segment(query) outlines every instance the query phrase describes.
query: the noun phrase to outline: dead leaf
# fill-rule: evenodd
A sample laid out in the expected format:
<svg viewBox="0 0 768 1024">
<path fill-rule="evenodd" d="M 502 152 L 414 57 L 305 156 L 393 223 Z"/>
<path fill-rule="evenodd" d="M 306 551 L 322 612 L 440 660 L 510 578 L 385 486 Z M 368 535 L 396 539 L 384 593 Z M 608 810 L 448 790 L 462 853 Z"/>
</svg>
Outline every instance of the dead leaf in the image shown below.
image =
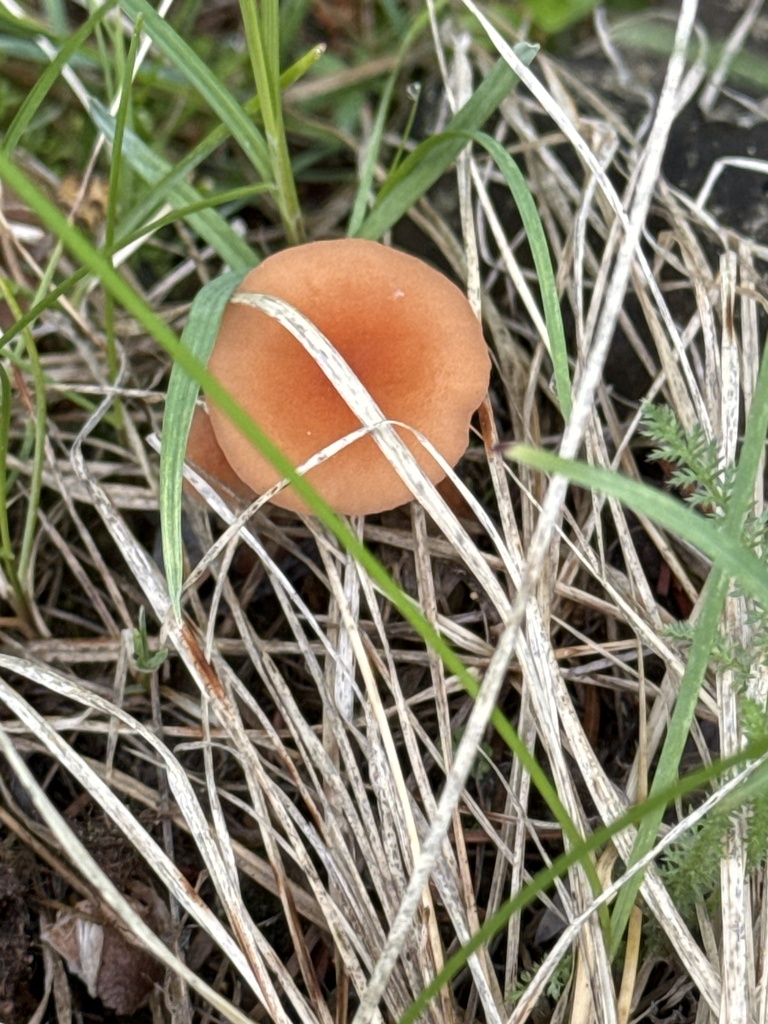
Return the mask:
<svg viewBox="0 0 768 1024">
<path fill-rule="evenodd" d="M 91 996 L 100 999 L 105 1006 L 120 1015 L 131 1015 L 146 1003 L 153 988 L 162 978 L 163 968 L 151 955 L 132 942 L 129 935 L 111 922 L 97 904 L 88 899 L 77 903 L 73 909 L 59 912 L 55 924 L 42 930 L 42 938 L 63 957 L 69 970 L 84 981 Z M 127 897 L 134 908 L 154 930 L 162 932 L 167 922 L 165 908 L 157 895 L 146 886 L 136 884 L 132 888 L 134 895 Z"/>
</svg>

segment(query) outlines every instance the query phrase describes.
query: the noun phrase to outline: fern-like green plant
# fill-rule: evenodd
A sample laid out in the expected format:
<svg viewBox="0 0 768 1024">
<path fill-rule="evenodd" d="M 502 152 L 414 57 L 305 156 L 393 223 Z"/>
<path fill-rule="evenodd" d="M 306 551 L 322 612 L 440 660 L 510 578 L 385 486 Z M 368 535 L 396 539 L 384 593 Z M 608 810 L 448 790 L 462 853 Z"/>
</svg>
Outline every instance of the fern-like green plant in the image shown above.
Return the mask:
<svg viewBox="0 0 768 1024">
<path fill-rule="evenodd" d="M 722 515 L 732 489 L 734 467 L 723 464 L 716 441 L 707 437 L 699 424 L 690 433 L 684 430 L 672 408 L 668 406 L 647 404 L 642 412 L 641 431 L 650 441 L 653 447 L 649 455 L 650 461 L 667 462 L 672 468 L 668 481 L 671 486 L 680 489 L 686 501 L 696 507 L 708 506 L 711 514 Z"/>
<path fill-rule="evenodd" d="M 716 441 L 707 438 L 699 425 L 689 432 L 684 430 L 673 409 L 667 406 L 647 404 L 643 411 L 640 430 L 652 445 L 648 457 L 651 461 L 666 462 L 671 469 L 668 480 L 670 487 L 680 488 L 683 499 L 701 510 L 708 517 L 718 521 L 725 515 L 732 492 L 735 467 L 722 462 Z M 733 671 L 738 682 L 745 686 L 756 664 L 768 667 L 768 612 L 760 602 L 751 599 L 747 605 L 746 623 L 749 634 L 749 647 L 736 638 L 722 634 L 712 653 L 713 664 L 717 669 Z M 765 563 L 768 559 L 768 509 L 761 513 L 748 516 L 742 538 Z M 667 627 L 666 635 L 684 645 L 692 639 L 693 627 L 688 622 L 676 622 Z M 740 593 L 737 580 L 732 593 Z"/>
<path fill-rule="evenodd" d="M 559 1000 L 570 981 L 573 971 L 573 957 L 571 953 L 567 953 L 560 961 L 546 985 L 544 991 L 545 995 L 555 1003 Z M 521 971 L 517 981 L 513 988 L 507 994 L 507 1005 L 512 1006 L 517 1004 L 534 978 L 540 968 L 541 964 L 537 963 L 532 968 Z"/>
<path fill-rule="evenodd" d="M 686 433 L 671 407 L 648 405 L 642 412 L 641 431 L 651 444 L 650 460 L 666 462 L 671 469 L 668 480 L 671 487 L 680 488 L 684 499 L 701 510 L 707 517 L 717 520 L 725 515 L 732 494 L 735 467 L 724 463 L 715 441 L 707 438 L 700 426 Z M 678 907 L 687 918 L 694 919 L 696 902 L 716 900 L 718 891 L 720 862 L 725 834 L 733 822 L 733 810 L 727 807 L 709 815 L 667 850 L 661 867 L 666 884 Z M 767 733 L 766 708 L 747 696 L 748 683 L 757 666 L 768 667 L 768 612 L 760 602 L 750 599 L 747 603 L 746 630 L 749 642 L 722 632 L 710 653 L 713 669 L 733 673 L 737 690 L 741 695 L 739 702 L 740 725 L 746 740 L 752 740 Z M 768 792 L 757 794 L 739 813 L 745 815 L 747 867 L 752 871 L 764 864 L 768 853 Z M 768 513 L 749 515 L 744 527 L 744 539 L 764 562 L 768 556 Z M 690 622 L 674 622 L 665 629 L 666 636 L 684 647 L 693 639 L 694 627 Z M 737 580 L 732 593 L 739 593 Z"/>
</svg>

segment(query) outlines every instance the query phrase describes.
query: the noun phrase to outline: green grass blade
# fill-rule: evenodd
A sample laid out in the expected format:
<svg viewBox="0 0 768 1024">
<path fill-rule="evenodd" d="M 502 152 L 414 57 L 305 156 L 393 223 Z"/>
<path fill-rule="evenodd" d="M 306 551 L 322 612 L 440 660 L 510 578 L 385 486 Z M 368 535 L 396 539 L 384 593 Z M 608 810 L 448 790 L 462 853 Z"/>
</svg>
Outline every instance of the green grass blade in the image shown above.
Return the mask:
<svg viewBox="0 0 768 1024">
<path fill-rule="evenodd" d="M 373 187 L 376 165 L 386 124 L 386 120 L 398 74 L 400 59 L 386 83 L 379 99 L 377 114 L 359 177 L 358 188 L 347 231 L 348 235 L 352 237 L 361 232 Z"/>
<path fill-rule="evenodd" d="M 16 613 L 26 622 L 32 624 L 27 597 L 18 575 L 16 554 L 13 549 L 8 514 L 9 505 L 7 459 L 9 453 L 12 397 L 10 382 L 4 366 L 0 362 L 0 564 L 14 595 Z"/>
<path fill-rule="evenodd" d="M 19 15 L 11 12 L 4 5 L 0 10 L 0 28 L 16 35 L 23 33 L 48 37 L 54 36 L 50 28 L 45 22 L 36 20 L 32 15 L 25 12 Z"/>
<path fill-rule="evenodd" d="M 532 194 L 522 173 L 515 162 L 500 143 L 485 133 L 478 132 L 470 135 L 473 140 L 484 147 L 491 156 L 504 177 L 519 211 L 533 259 L 549 338 L 549 350 L 553 365 L 557 395 L 563 417 L 566 421 L 570 418 L 572 406 L 571 383 L 568 355 L 556 280 L 546 236 Z"/>
<path fill-rule="evenodd" d="M 46 453 L 47 425 L 47 406 L 45 381 L 36 340 L 28 328 L 24 333 L 24 342 L 33 384 L 32 400 L 34 405 L 33 425 L 34 445 L 21 546 L 16 569 L 22 592 L 27 600 L 31 590 L 31 570 L 33 551 L 36 535 Z M 21 311 L 9 281 L 0 276 L 0 293 L 15 319 L 21 315 Z"/>
<path fill-rule="evenodd" d="M 46 20 L 56 34 L 62 37 L 66 36 L 70 28 L 65 6 L 61 0 L 42 0 L 42 4 L 47 16 Z"/>
<path fill-rule="evenodd" d="M 358 188 L 348 227 L 348 235 L 353 236 L 357 235 L 363 224 L 368 204 L 373 190 L 374 176 L 392 97 L 404 58 L 409 53 L 415 42 L 429 23 L 429 14 L 425 11 L 414 19 L 398 49 L 396 62 L 379 99 L 377 113 L 366 150 L 359 177 Z M 447 0 L 440 0 L 435 5 L 436 13 L 444 6 Z"/>
<path fill-rule="evenodd" d="M 240 104 L 215 76 L 208 67 L 146 0 L 119 0 L 120 8 L 135 20 L 141 14 L 144 18 L 146 31 L 158 48 L 184 76 L 191 85 L 206 101 L 229 130 L 255 169 L 264 180 L 270 180 L 271 172 L 269 151 L 266 141 L 248 117 Z"/>
<path fill-rule="evenodd" d="M 683 674 L 650 790 L 651 795 L 673 782 L 677 774 L 713 650 L 717 641 L 724 607 L 730 585 L 730 574 L 721 567 L 715 565 L 706 581 L 685 670 Z M 618 895 L 612 914 L 611 955 L 617 954 L 644 876 L 639 874 L 629 881 Z M 629 862 L 630 867 L 654 845 L 663 814 L 663 807 L 646 815 L 640 826 Z"/>
<path fill-rule="evenodd" d="M 122 156 L 123 142 L 130 108 L 132 79 L 141 33 L 141 16 L 135 24 L 121 78 L 120 100 L 115 122 L 112 158 L 110 163 L 108 197 L 105 225 L 105 246 L 108 251 L 112 251 L 115 233 L 121 185 L 124 179 L 123 170 L 125 165 Z M 105 298 L 105 331 L 107 364 L 110 382 L 114 384 L 118 377 L 120 360 L 117 344 L 114 313 L 114 299 L 108 294 Z M 118 399 L 114 405 L 118 422 L 122 423 L 123 411 L 122 402 Z"/>
<path fill-rule="evenodd" d="M 658 18 L 654 20 L 632 18 L 612 26 L 611 33 L 612 41 L 628 49 L 635 49 L 642 52 L 667 57 L 672 53 L 674 41 L 674 25 Z M 727 80 L 733 83 L 745 83 L 764 90 L 768 87 L 768 63 L 764 46 L 761 52 L 741 46 L 736 52 L 730 55 Z M 716 39 L 709 39 L 707 48 L 698 54 L 704 61 L 709 72 L 719 66 L 723 58 L 724 43 Z"/>
<path fill-rule="evenodd" d="M 115 4 L 115 0 L 107 0 L 104 4 L 97 8 L 79 28 L 66 41 L 56 56 L 42 72 L 22 103 L 9 127 L 3 143 L 3 148 L 6 153 L 13 153 L 35 114 L 66 66 L 98 25 Z"/>
<path fill-rule="evenodd" d="M 470 956 L 482 946 L 490 947 L 493 940 L 513 915 L 521 912 L 580 860 L 589 857 L 608 844 L 626 828 L 643 823 L 648 815 L 663 816 L 664 810 L 675 801 L 702 788 L 736 768 L 765 757 L 768 752 L 768 736 L 746 747 L 738 754 L 692 772 L 658 794 L 631 808 L 617 820 L 596 830 L 575 847 L 558 856 L 548 867 L 540 870 L 519 893 L 502 904 L 494 914 L 487 918 L 470 940 L 450 957 L 440 971 L 400 1018 L 399 1024 L 416 1024 L 434 996 L 464 968 Z M 743 806 L 756 786 L 761 780 L 765 783 L 766 767 L 763 763 L 727 797 L 730 806 Z M 637 875 L 625 883 L 627 887 Z"/>
<path fill-rule="evenodd" d="M 198 382 L 187 373 L 179 363 L 175 363 L 169 380 L 163 423 L 160 469 L 160 504 L 163 557 L 170 596 L 174 607 L 179 607 L 183 582 L 183 543 L 181 531 L 182 505 L 182 471 L 189 432 L 199 388 Z M 180 342 L 203 366 L 207 365 L 225 307 L 243 275 L 233 271 L 208 282 L 195 297 Z"/>
<path fill-rule="evenodd" d="M 542 299 L 542 305 L 548 333 L 549 349 L 554 368 L 556 388 L 563 417 L 567 420 L 570 416 L 572 406 L 571 383 L 567 348 L 555 275 L 546 236 L 532 195 L 523 175 L 515 162 L 502 145 L 486 133 L 474 132 L 447 131 L 422 143 L 411 155 L 420 157 L 415 167 L 430 163 L 432 153 L 453 139 L 460 150 L 465 143 L 474 141 L 487 150 L 500 170 L 514 199 L 521 217 L 533 258 Z"/>
<path fill-rule="evenodd" d="M 521 445 L 512 445 L 505 449 L 505 457 L 541 471 L 566 477 L 579 486 L 616 498 L 629 508 L 684 538 L 706 555 L 719 567 L 738 580 L 740 586 L 755 599 L 768 605 L 768 570 L 753 552 L 725 532 L 724 521 L 717 524 L 683 505 L 680 500 L 653 487 L 633 480 L 619 474 L 572 460 L 563 459 L 552 453 Z"/>
<path fill-rule="evenodd" d="M 124 230 L 128 231 L 145 223 L 163 201 L 173 202 L 178 188 L 187 184 L 183 180 L 231 136 L 226 125 L 220 124 L 213 129 L 174 165 L 169 165 L 166 174 L 154 181 L 153 191 L 140 202 L 124 221 Z M 281 90 L 285 90 L 315 65 L 325 51 L 323 44 L 312 48 L 282 74 L 280 81 Z M 260 117 L 262 103 L 257 95 L 247 101 L 244 107 L 247 116 L 256 119 Z M 256 187 L 272 190 L 271 185 L 264 184 Z"/>
<path fill-rule="evenodd" d="M 279 12 L 277 0 L 264 0 L 259 6 L 251 0 L 239 0 L 251 64 L 258 94 L 261 100 L 261 110 L 265 131 L 271 172 L 276 184 L 276 199 L 289 244 L 296 244 L 304 239 L 303 222 L 294 180 L 283 117 L 279 66 L 280 54 Z"/>
<path fill-rule="evenodd" d="M 246 270 L 255 265 L 258 261 L 247 244 L 214 209 L 204 209 L 187 217 L 190 227 L 212 246 L 219 256 L 232 268 Z M 122 155 L 146 183 L 151 186 L 163 180 L 172 168 L 165 159 L 152 151 L 135 133 L 126 128 L 123 136 Z M 163 195 L 168 202 L 177 207 L 196 206 L 205 200 L 194 187 L 185 182 L 178 182 L 170 194 L 165 189 Z M 113 143 L 115 135 L 115 120 L 97 99 L 91 98 L 89 113 L 98 129 Z"/>
<path fill-rule="evenodd" d="M 406 158 L 383 186 L 372 211 L 368 214 L 357 233 L 359 237 L 377 240 L 402 217 L 428 190 L 457 158 L 467 141 L 458 133 L 478 131 L 518 82 L 518 78 L 504 61 L 499 61 L 467 102 L 450 120 L 444 133 L 425 142 Z M 516 55 L 527 64 L 533 60 L 538 48 L 527 43 L 520 43 L 515 48 Z"/>
<path fill-rule="evenodd" d="M 241 186 L 210 195 L 186 206 L 179 206 L 172 211 L 135 229 L 129 234 L 123 236 L 114 243 L 114 250 L 116 251 L 147 234 L 152 234 L 180 220 L 188 222 L 191 215 L 222 206 L 241 206 L 248 200 L 271 190 L 267 184 L 257 184 Z M 251 252 L 249 267 L 255 264 L 256 256 Z"/>
</svg>

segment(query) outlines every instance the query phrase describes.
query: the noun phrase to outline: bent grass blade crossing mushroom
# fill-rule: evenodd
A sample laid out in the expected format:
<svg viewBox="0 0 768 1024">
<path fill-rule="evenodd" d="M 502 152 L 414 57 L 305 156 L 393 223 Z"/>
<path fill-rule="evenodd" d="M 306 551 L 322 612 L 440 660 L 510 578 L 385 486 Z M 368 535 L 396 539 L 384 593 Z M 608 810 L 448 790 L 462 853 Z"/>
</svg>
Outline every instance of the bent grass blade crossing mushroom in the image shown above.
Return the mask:
<svg viewBox="0 0 768 1024">
<path fill-rule="evenodd" d="M 246 276 L 225 311 L 209 364 L 211 371 L 295 465 L 301 465 L 317 453 L 359 429 L 362 421 L 339 393 L 320 364 L 284 325 L 286 303 L 314 325 L 359 379 L 386 420 L 394 422 L 400 439 L 433 483 L 443 480 L 446 472 L 418 437 L 423 434 L 448 465 L 454 466 L 467 448 L 470 419 L 487 391 L 491 364 L 479 323 L 463 293 L 443 275 L 419 259 L 375 242 L 357 238 L 304 244 L 271 256 Z M 411 499 L 413 493 L 370 435 L 359 438 L 307 472 L 307 479 L 334 510 L 346 514 L 367 514 L 395 507 Z M 218 447 L 228 465 L 218 474 L 209 463 L 204 467 L 232 484 L 232 472 L 245 488 L 261 494 L 280 481 L 279 474 L 213 403 L 209 409 L 211 436 L 200 435 L 206 453 Z M 272 499 L 276 505 L 302 513 L 308 509 L 292 488 L 287 486 Z M 378 415 L 365 423 L 375 434 Z M 187 450 L 191 461 L 198 461 L 194 446 Z M 282 302 L 269 304 L 269 295 Z"/>
</svg>

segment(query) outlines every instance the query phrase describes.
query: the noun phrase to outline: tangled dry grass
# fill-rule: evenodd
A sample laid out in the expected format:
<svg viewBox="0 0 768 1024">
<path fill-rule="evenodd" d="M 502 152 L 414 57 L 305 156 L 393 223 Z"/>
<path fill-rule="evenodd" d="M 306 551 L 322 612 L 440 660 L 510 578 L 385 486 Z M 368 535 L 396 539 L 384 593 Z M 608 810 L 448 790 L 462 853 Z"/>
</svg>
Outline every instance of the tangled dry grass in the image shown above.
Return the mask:
<svg viewBox="0 0 768 1024">
<path fill-rule="evenodd" d="M 562 830 L 489 720 L 498 707 L 545 769 L 568 815 L 585 835 L 644 798 L 685 667 L 685 652 L 664 633 L 670 620 L 697 619 L 709 566 L 701 554 L 621 504 L 505 460 L 499 440 L 550 447 L 639 479 L 654 474 L 639 427 L 642 402 L 664 401 L 687 429 L 699 424 L 732 462 L 755 388 L 766 312 L 764 207 L 730 203 L 719 189 L 736 175 L 745 196 L 768 165 L 747 150 L 711 162 L 694 188 L 665 176 L 683 118 L 739 125 L 745 136 L 765 130 L 765 107 L 725 79 L 728 45 L 710 62 L 694 3 L 682 2 L 671 56 L 648 55 L 599 16 L 595 38 L 568 62 L 542 55 L 526 70 L 480 11 L 478 24 L 523 82 L 503 104 L 491 131 L 526 171 L 553 255 L 572 354 L 573 411 L 564 433 L 547 352 L 548 339 L 525 240 L 495 166 L 475 152 L 412 209 L 397 244 L 442 259 L 482 310 L 495 363 L 491 395 L 478 413 L 476 437 L 449 490 L 424 489 L 411 506 L 352 525 L 482 684 L 473 700 L 351 556 L 319 524 L 265 506 L 254 513 L 229 506 L 198 477 L 197 487 L 212 511 L 189 505 L 184 526 L 188 561 L 182 622 L 172 618 L 160 557 L 157 455 L 168 361 L 137 325 L 117 313 L 121 369 L 117 386 L 110 385 L 104 343 L 105 298 L 97 280 L 86 278 L 31 327 L 48 398 L 40 507 L 25 586 L 29 602 L 21 608 L 6 581 L 0 648 L 0 790 L 3 1020 L 80 1019 L 83 1005 L 107 1021 L 111 1009 L 142 1020 L 397 1021 L 458 948 L 564 846 Z M 764 869 L 745 874 L 745 832 L 737 820 L 723 849 L 718 896 L 685 920 L 655 865 L 648 866 L 621 956 L 613 960 L 590 880 L 579 864 L 475 950 L 419 1017 L 431 1022 L 624 1021 L 768 1021 L 768 921 Z M 10 527 L 19 532 L 35 481 L 30 451 L 35 409 L 32 356 L 15 350 L 8 468 Z M 689 766 L 739 749 L 743 741 L 735 679 L 721 668 L 706 678 L 690 729 Z M 182 226 L 174 243 L 174 269 L 143 292 L 147 301 L 179 330 L 188 310 L 173 294 L 218 274 L 221 261 Z M 487 47 L 444 31 L 435 42 L 442 97 L 430 116 L 432 132 L 491 66 Z M 26 233 L 6 200 L 2 238 L 6 276 L 24 289 L 38 281 L 56 243 L 42 228 Z M 595 860 L 602 886 L 620 885 L 634 836 L 626 829 Z M 309 224 L 317 237 L 342 233 L 350 196 L 342 191 Z M 749 645 L 749 601 L 732 594 L 726 604 L 726 629 Z M 730 28 L 739 46 L 761 27 L 754 3 Z M 168 971 L 132 965 L 126 931 Z M 747 693 L 765 707 L 767 672 L 756 660 Z M 62 966 L 78 959 L 96 1003 L 89 1003 Z M 289 112 L 323 88 L 323 76 L 287 95 Z M 61 927 L 65 909 L 65 959 L 36 937 Z M 685 830 L 706 812 L 677 807 Z M 762 473 L 753 500 L 763 509 Z M 262 231 L 258 245 L 280 246 Z"/>
</svg>

